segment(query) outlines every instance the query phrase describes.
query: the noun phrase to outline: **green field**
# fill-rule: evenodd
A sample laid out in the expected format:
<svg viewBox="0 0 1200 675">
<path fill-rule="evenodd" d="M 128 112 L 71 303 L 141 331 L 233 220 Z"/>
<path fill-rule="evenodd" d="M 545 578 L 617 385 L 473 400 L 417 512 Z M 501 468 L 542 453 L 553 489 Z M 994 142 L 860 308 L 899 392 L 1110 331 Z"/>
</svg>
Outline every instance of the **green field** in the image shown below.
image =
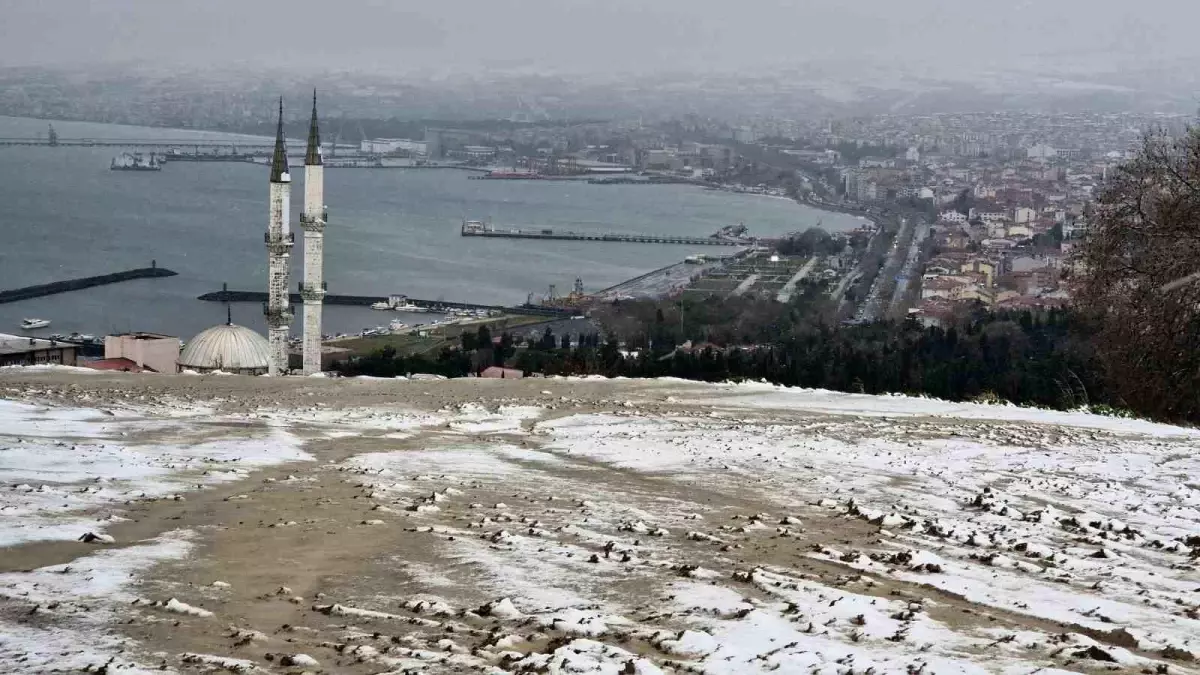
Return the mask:
<svg viewBox="0 0 1200 675">
<path fill-rule="evenodd" d="M 335 346 L 348 349 L 353 356 L 365 356 L 389 346 L 393 347 L 399 355 L 405 356 L 420 355 L 436 355 L 442 348 L 459 344 L 461 334 L 464 330 L 477 331 L 481 325 L 486 325 L 494 337 L 505 331 L 523 326 L 545 322 L 549 318 L 542 316 L 520 315 L 513 314 L 494 318 L 475 320 L 462 323 L 435 327 L 430 330 L 428 336 L 423 337 L 413 333 L 352 338 L 341 340 L 331 343 Z"/>
</svg>

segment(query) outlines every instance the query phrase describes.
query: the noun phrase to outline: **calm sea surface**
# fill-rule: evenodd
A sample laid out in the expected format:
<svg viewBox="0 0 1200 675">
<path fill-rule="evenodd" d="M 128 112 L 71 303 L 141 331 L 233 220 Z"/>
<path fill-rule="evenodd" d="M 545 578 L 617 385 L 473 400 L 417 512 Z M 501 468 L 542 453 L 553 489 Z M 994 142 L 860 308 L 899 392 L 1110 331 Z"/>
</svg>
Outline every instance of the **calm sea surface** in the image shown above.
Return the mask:
<svg viewBox="0 0 1200 675">
<path fill-rule="evenodd" d="M 856 217 L 817 211 L 787 200 L 714 192 L 687 186 L 602 186 L 556 182 L 479 181 L 458 170 L 380 170 L 326 169 L 326 198 L 330 220 L 326 231 L 325 276 L 331 293 L 374 294 L 402 293 L 418 298 L 506 304 L 523 303 L 528 293 L 544 294 L 550 283 L 567 292 L 579 276 L 588 290 L 598 290 L 712 247 L 462 238 L 459 234 L 462 219 L 491 220 L 496 225 L 543 226 L 580 231 L 707 235 L 724 225 L 743 222 L 757 235 L 773 235 L 806 228 L 820 221 L 830 230 L 850 230 L 861 222 Z M 158 331 L 187 337 L 224 320 L 224 306 L 195 299 L 227 282 L 231 289 L 265 290 L 266 269 L 267 167 L 233 163 L 170 163 L 160 173 L 109 171 L 116 148 L 0 147 L 0 290 L 150 265 L 152 259 L 180 276 L 136 281 L 0 305 L 0 332 L 17 332 L 24 316 L 51 319 L 50 332 Z M 229 138 L 221 134 L 60 121 L 54 124 L 61 138 Z M 327 307 L 324 332 L 351 331 L 383 322 L 379 314 L 364 308 Z M 300 279 L 302 167 L 293 165 L 293 230 L 298 233 L 292 280 Z M 0 117 L 0 137 L 45 136 L 44 121 Z M 234 304 L 234 322 L 266 332 L 259 304 Z"/>
</svg>

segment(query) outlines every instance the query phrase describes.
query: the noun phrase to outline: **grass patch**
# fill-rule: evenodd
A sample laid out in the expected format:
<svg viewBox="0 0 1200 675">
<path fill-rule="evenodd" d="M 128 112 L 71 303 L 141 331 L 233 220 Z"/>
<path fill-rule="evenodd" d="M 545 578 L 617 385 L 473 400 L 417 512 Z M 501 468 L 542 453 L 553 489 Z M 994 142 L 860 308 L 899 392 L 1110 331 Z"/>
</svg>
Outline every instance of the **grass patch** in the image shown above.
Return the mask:
<svg viewBox="0 0 1200 675">
<path fill-rule="evenodd" d="M 547 322 L 549 317 L 518 314 L 514 314 L 482 320 L 475 320 L 460 324 L 430 327 L 428 336 L 424 337 L 414 334 L 385 335 L 353 338 L 336 341 L 336 346 L 349 349 L 354 356 L 366 356 L 390 346 L 401 356 L 435 355 L 444 347 L 459 344 L 461 333 L 465 331 L 476 332 L 481 325 L 487 325 L 490 332 L 495 336 L 522 326 Z"/>
</svg>

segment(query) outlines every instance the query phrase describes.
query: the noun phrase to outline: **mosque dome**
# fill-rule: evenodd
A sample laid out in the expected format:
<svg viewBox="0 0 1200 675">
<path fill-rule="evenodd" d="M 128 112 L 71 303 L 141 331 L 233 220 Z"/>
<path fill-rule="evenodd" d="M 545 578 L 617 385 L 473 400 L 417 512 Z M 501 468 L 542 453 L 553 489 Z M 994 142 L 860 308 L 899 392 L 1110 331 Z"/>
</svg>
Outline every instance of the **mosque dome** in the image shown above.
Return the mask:
<svg viewBox="0 0 1200 675">
<path fill-rule="evenodd" d="M 230 323 L 205 330 L 187 343 L 178 360 L 179 368 L 201 372 L 220 371 L 238 374 L 258 375 L 268 372 L 270 353 L 269 343 L 265 338 L 248 328 Z"/>
</svg>

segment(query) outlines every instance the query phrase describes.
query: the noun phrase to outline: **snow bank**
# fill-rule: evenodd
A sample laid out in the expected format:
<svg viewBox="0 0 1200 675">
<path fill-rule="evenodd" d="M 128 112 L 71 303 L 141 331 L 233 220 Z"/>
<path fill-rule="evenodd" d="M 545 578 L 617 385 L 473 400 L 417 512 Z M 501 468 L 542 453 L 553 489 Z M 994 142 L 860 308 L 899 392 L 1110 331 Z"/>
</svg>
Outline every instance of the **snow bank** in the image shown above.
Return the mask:
<svg viewBox="0 0 1200 675">
<path fill-rule="evenodd" d="M 0 400 L 0 547 L 36 540 L 74 540 L 89 532 L 102 536 L 104 527 L 118 518 L 112 510 L 125 501 L 171 497 L 199 486 L 244 479 L 248 471 L 284 462 L 311 460 L 300 447 L 300 441 L 280 427 L 264 424 L 244 427 L 234 434 L 210 416 L 197 419 L 168 414 L 143 415 L 128 410 L 116 412 L 90 409 L 36 406 Z"/>
</svg>

